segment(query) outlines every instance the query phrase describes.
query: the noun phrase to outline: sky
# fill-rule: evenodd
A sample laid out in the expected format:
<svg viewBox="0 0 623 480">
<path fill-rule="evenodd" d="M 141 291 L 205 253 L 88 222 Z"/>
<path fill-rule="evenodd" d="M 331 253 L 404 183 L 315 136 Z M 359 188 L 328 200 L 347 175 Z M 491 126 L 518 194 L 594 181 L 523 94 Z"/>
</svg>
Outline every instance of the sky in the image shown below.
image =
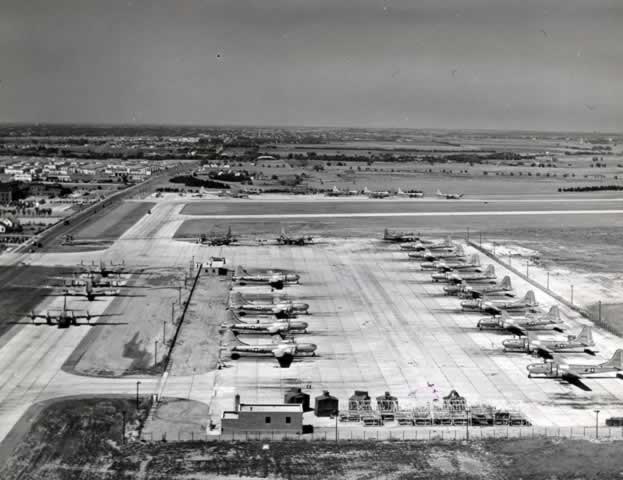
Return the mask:
<svg viewBox="0 0 623 480">
<path fill-rule="evenodd" d="M 128 0 L 0 0 L 0 122 L 247 125 L 500 129 L 623 132 L 623 1 L 617 0 Z"/>
</svg>

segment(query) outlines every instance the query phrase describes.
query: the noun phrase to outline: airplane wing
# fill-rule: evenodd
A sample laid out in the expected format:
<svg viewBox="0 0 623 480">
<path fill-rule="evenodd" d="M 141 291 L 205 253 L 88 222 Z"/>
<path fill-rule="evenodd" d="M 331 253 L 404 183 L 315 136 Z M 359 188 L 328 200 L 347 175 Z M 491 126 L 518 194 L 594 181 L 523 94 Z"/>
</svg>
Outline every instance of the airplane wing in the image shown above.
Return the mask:
<svg viewBox="0 0 623 480">
<path fill-rule="evenodd" d="M 592 391 L 590 387 L 589 387 L 581 381 L 581 377 L 575 374 L 571 373 L 564 373 L 561 378 L 568 383 L 573 385 L 582 390 L 587 391 Z"/>
<path fill-rule="evenodd" d="M 76 322 L 74 325 L 82 326 L 80 325 L 89 326 L 93 326 L 114 325 L 127 325 L 130 323 L 126 322 L 90 322 L 86 321 L 88 322 Z"/>
<path fill-rule="evenodd" d="M 535 350 L 538 356 L 545 359 L 553 359 L 553 351 L 546 347 L 540 346 Z"/>
<path fill-rule="evenodd" d="M 506 330 L 515 335 L 520 336 L 524 336 L 526 335 L 526 331 L 521 327 L 515 324 L 511 324 L 507 326 L 506 325 Z"/>
</svg>

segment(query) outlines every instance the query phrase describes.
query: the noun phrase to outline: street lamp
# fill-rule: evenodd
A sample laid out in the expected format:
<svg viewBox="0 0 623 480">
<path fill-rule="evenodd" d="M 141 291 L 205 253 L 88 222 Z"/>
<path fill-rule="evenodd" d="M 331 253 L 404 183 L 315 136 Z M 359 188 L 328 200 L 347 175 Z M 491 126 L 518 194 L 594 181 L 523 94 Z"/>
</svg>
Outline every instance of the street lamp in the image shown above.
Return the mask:
<svg viewBox="0 0 623 480">
<path fill-rule="evenodd" d="M 136 384 L 136 410 L 140 409 L 139 408 L 139 386 L 141 383 L 141 381 L 137 381 Z"/>
<path fill-rule="evenodd" d="M 339 410 L 336 408 L 335 412 L 334 410 L 335 418 L 335 440 L 337 444 L 339 439 L 338 434 L 338 424 Z"/>
<path fill-rule="evenodd" d="M 470 408 L 468 407 L 466 407 L 466 441 L 469 441 L 469 432 L 470 414 Z"/>
<path fill-rule="evenodd" d="M 600 410 L 597 409 L 593 411 L 596 413 L 596 439 L 600 438 L 599 437 L 599 433 L 598 429 L 599 425 L 598 421 Z"/>
</svg>

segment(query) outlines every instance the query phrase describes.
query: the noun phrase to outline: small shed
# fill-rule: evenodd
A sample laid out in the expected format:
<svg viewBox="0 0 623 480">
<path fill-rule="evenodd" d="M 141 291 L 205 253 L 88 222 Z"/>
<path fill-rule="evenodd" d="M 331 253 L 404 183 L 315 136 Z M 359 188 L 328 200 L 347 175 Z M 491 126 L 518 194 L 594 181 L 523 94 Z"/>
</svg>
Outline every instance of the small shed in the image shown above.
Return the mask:
<svg viewBox="0 0 623 480">
<path fill-rule="evenodd" d="M 398 409 L 398 402 L 397 397 L 391 395 L 390 392 L 385 392 L 384 395 L 378 396 L 376 398 L 377 405 L 377 409 L 381 412 L 396 412 Z"/>
<path fill-rule="evenodd" d="M 371 410 L 371 398 L 367 391 L 363 391 L 355 390 L 354 394 L 349 398 L 349 410 Z"/>
<path fill-rule="evenodd" d="M 465 397 L 460 396 L 456 390 L 452 390 L 448 395 L 443 397 L 443 407 L 450 411 L 466 411 L 466 401 Z"/>
<path fill-rule="evenodd" d="M 322 395 L 317 396 L 315 399 L 315 405 L 314 412 L 317 417 L 328 417 L 336 414 L 339 410 L 339 400 L 335 397 L 331 396 L 328 391 L 325 390 Z"/>
<path fill-rule="evenodd" d="M 310 395 L 306 393 L 302 392 L 301 388 L 294 387 L 285 393 L 284 398 L 284 403 L 289 404 L 301 404 L 303 407 L 303 411 L 305 412 L 310 410 Z"/>
</svg>

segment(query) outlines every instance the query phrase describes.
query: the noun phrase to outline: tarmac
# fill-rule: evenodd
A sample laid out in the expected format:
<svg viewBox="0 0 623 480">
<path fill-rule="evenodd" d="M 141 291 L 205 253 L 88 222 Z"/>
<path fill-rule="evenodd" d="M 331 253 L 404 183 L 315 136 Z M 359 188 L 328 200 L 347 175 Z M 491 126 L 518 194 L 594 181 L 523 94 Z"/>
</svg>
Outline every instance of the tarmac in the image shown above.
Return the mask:
<svg viewBox="0 0 623 480">
<path fill-rule="evenodd" d="M 593 390 L 588 393 L 553 379 L 528 379 L 525 366 L 536 361 L 526 355 L 502 353 L 501 342 L 507 336 L 475 329 L 479 315 L 459 313 L 457 298 L 442 296 L 442 285 L 430 283 L 429 274 L 419 271 L 417 263 L 406 260 L 407 254 L 380 240 L 384 226 L 381 220 L 368 238 L 331 238 L 309 247 L 252 246 L 212 247 L 173 240 L 174 233 L 189 216 L 180 213 L 184 204 L 177 201 L 161 201 L 107 250 L 84 253 L 39 253 L 2 257 L 2 264 L 20 263 L 53 266 L 103 260 L 159 266 L 185 266 L 190 262 L 205 262 L 213 255 L 225 255 L 230 265 L 293 269 L 301 274 L 301 286 L 287 287 L 283 293 L 311 304 L 311 315 L 302 318 L 310 324 L 310 333 L 299 339 L 318 344 L 318 356 L 295 361 L 290 369 L 279 369 L 273 359 L 252 358 L 226 362 L 225 368 L 195 375 L 170 375 L 166 380 L 152 376 L 97 378 L 66 373 L 60 368 L 87 333 L 89 327 L 62 329 L 16 325 L 0 339 L 0 441 L 32 403 L 65 396 L 82 395 L 135 394 L 138 380 L 141 394 L 162 393 L 165 397 L 188 398 L 210 406 L 211 419 L 218 424 L 221 412 L 232 408 L 235 393 L 240 394 L 243 402 L 280 402 L 286 389 L 295 385 L 315 396 L 327 390 L 340 399 L 341 409 L 355 389 L 366 390 L 374 397 L 388 391 L 397 396 L 402 407 L 437 404 L 454 388 L 472 404 L 485 403 L 502 408 L 518 408 L 534 425 L 548 427 L 584 426 L 594 424 L 594 409 L 601 409 L 601 418 L 623 415 L 623 382 L 615 378 L 586 379 L 585 383 Z M 600 351 L 596 358 L 579 355 L 568 356 L 569 362 L 598 363 L 610 357 L 621 344 L 620 339 L 595 327 L 593 335 Z M 571 334 L 587 321 L 562 308 Z M 116 309 L 114 298 L 88 306 L 93 314 Z M 533 288 L 511 273 L 512 281 L 518 296 Z M 534 291 L 545 309 L 555 302 L 541 291 Z M 58 307 L 62 299 L 47 299 L 36 310 Z M 498 279 L 508 273 L 499 265 L 495 264 Z M 140 299 L 128 315 L 140 312 Z M 76 301 L 73 309 L 87 303 Z M 439 218 L 441 228 L 446 220 Z"/>
</svg>

